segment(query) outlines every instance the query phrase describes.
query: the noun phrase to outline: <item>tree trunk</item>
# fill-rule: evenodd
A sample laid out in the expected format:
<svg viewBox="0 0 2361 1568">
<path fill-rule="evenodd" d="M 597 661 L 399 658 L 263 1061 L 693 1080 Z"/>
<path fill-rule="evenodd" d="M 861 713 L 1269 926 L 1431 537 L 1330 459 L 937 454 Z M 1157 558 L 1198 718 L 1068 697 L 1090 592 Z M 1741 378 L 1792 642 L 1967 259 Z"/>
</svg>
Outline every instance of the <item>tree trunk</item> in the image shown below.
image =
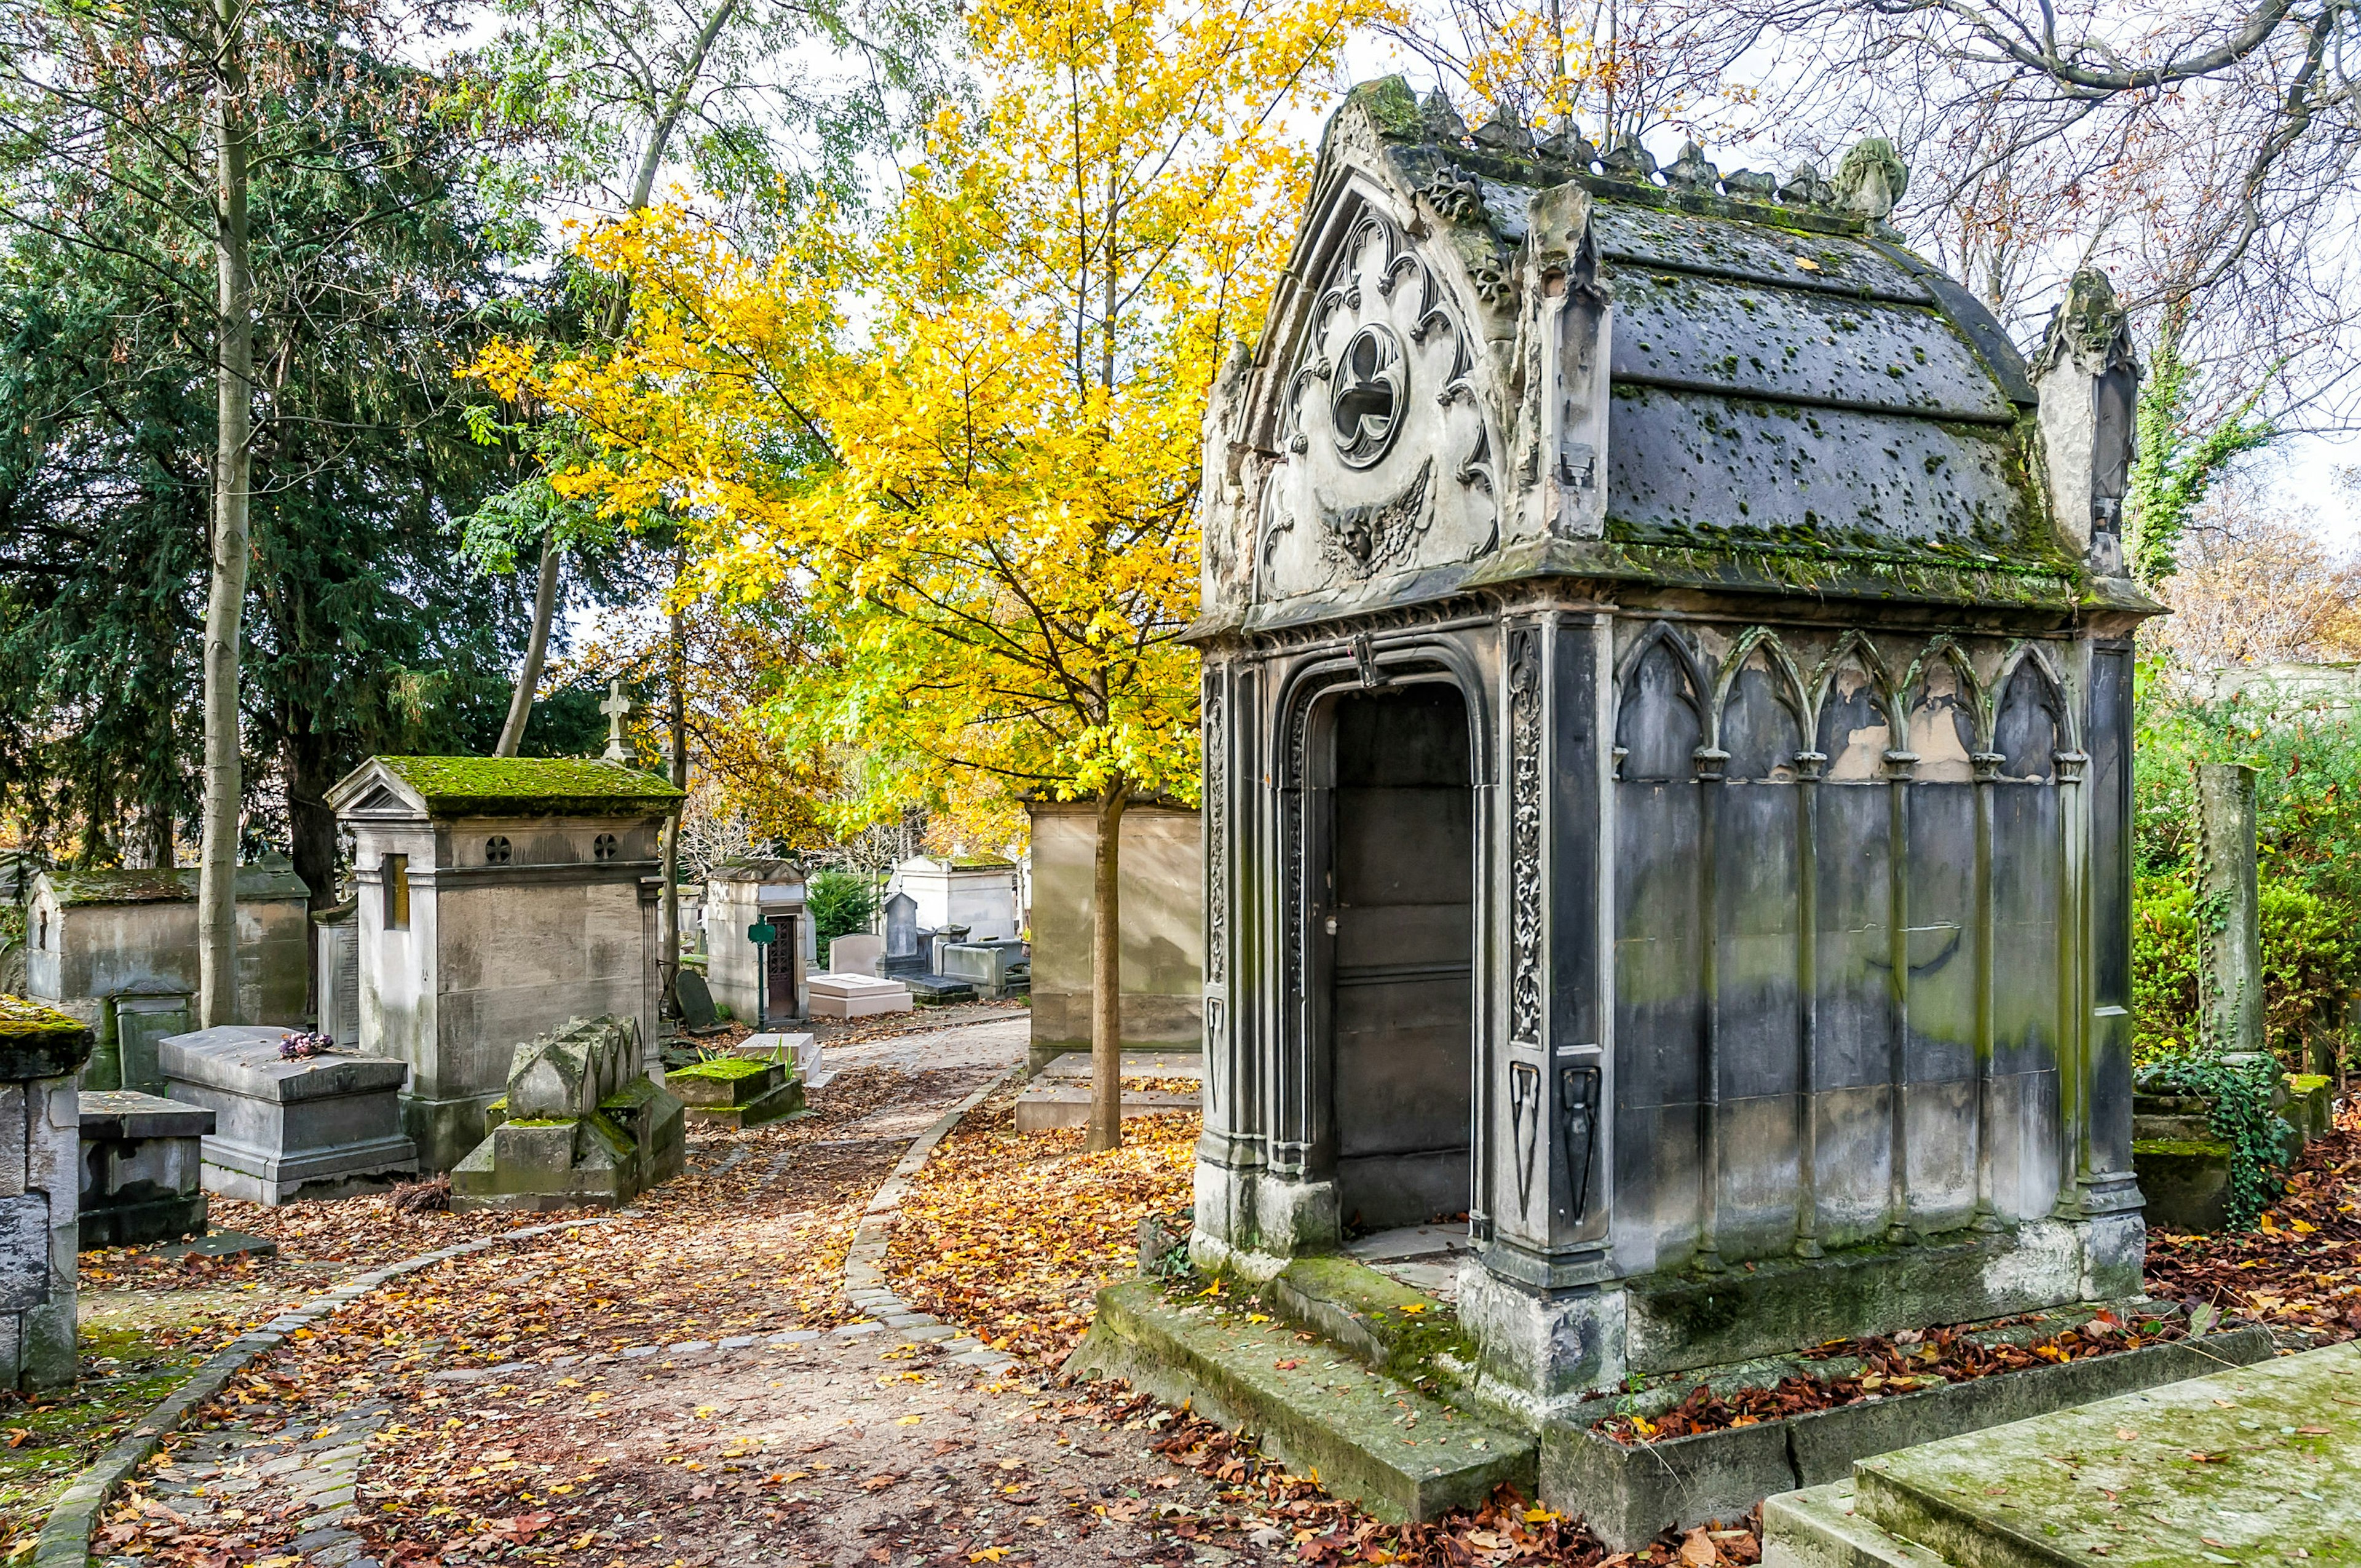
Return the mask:
<svg viewBox="0 0 2361 1568">
<path fill-rule="evenodd" d="M 213 129 L 216 163 L 215 246 L 218 279 L 217 371 L 218 422 L 212 569 L 205 620 L 203 657 L 203 778 L 199 904 L 200 1025 L 207 1027 L 236 1022 L 236 879 L 242 795 L 239 715 L 239 666 L 242 612 L 247 575 L 252 353 L 251 280 L 247 245 L 247 153 L 240 0 L 214 0 Z"/>
<path fill-rule="evenodd" d="M 672 1003 L 680 960 L 679 846 L 683 809 L 675 809 L 665 825 L 663 841 L 664 883 L 661 923 L 664 942 L 660 977 L 663 997 Z M 686 787 L 685 674 L 686 663 L 683 616 L 676 608 L 670 612 L 669 729 L 670 750 L 669 781 L 678 789 Z M 676 594 L 686 552 L 676 550 L 675 588 Z M 757 982 L 767 988 L 767 973 Z"/>
<path fill-rule="evenodd" d="M 1121 1146 L 1121 990 L 1120 829 L 1127 796 L 1127 784 L 1119 780 L 1102 793 L 1098 802 L 1093 892 L 1092 962 L 1093 982 L 1092 1033 L 1093 1086 L 1087 1151 L 1094 1153 Z"/>
<path fill-rule="evenodd" d="M 518 755 L 542 674 L 555 609 L 561 554 L 554 538 L 545 543 L 540 564 L 532 624 L 526 654 L 494 754 L 501 758 Z"/>
</svg>

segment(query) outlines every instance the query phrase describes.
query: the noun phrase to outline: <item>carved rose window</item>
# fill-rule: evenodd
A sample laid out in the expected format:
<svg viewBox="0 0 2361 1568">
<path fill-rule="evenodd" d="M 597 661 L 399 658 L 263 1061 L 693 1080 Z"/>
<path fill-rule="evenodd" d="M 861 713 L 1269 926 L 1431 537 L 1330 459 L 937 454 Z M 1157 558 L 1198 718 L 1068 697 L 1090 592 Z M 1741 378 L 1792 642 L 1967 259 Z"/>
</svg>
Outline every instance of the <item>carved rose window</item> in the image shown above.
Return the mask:
<svg viewBox="0 0 2361 1568">
<path fill-rule="evenodd" d="M 1350 467 L 1366 468 L 1380 461 L 1389 449 L 1400 424 L 1399 413 L 1405 395 L 1405 362 L 1400 343 L 1389 327 L 1372 322 L 1358 328 L 1345 345 L 1332 386 L 1331 412 L 1339 455 Z"/>
</svg>

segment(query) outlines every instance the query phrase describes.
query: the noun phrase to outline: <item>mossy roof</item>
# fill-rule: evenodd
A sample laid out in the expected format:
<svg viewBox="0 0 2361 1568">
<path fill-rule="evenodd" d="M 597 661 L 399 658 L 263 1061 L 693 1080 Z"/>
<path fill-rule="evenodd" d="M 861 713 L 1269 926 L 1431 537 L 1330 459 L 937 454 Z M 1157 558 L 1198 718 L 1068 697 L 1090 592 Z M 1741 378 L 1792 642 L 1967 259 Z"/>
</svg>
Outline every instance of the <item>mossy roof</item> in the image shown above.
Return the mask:
<svg viewBox="0 0 2361 1568">
<path fill-rule="evenodd" d="M 24 1038 L 28 1036 L 70 1036 L 84 1032 L 88 1026 L 77 1019 L 39 1003 L 11 995 L 0 995 L 0 1037 Z"/>
<path fill-rule="evenodd" d="M 686 798 L 684 792 L 654 774 L 593 758 L 489 758 L 467 756 L 383 756 L 374 759 L 423 798 L 434 816 L 616 816 L 670 811 Z"/>
<path fill-rule="evenodd" d="M 43 873 L 57 903 L 61 905 L 104 905 L 195 900 L 199 893 L 200 872 L 196 868 L 53 871 Z M 236 897 L 242 902 L 309 900 L 309 885 L 291 872 L 262 866 L 240 867 L 236 881 Z"/>
</svg>

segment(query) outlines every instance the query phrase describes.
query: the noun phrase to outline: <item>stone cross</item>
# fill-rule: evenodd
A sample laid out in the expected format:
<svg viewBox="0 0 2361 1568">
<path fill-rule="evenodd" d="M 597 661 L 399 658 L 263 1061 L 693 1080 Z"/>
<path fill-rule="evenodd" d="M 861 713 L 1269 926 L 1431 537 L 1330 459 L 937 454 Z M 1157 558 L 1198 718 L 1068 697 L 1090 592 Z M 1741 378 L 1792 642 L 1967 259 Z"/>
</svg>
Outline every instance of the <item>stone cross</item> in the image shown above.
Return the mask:
<svg viewBox="0 0 2361 1568">
<path fill-rule="evenodd" d="M 610 679 L 609 696 L 598 705 L 599 710 L 609 717 L 610 729 L 603 759 L 611 762 L 623 762 L 630 760 L 623 731 L 623 725 L 633 706 L 630 698 L 624 695 L 619 679 Z"/>
<path fill-rule="evenodd" d="M 2241 764 L 2203 764 L 2198 769 L 2199 824 L 2197 910 L 2200 942 L 2200 1041 L 2212 1051 L 2224 1054 L 2257 1051 L 2264 1047 L 2264 990 L 2260 947 L 2257 864 L 2256 768 Z"/>
</svg>

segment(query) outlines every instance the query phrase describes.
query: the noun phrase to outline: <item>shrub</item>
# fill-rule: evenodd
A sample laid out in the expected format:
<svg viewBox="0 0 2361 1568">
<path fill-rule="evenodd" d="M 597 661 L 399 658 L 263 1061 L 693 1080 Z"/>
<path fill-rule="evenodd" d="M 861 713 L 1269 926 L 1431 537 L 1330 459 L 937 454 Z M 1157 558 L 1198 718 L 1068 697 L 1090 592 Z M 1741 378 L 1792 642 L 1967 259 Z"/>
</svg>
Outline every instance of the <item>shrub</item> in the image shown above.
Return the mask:
<svg viewBox="0 0 2361 1568">
<path fill-rule="evenodd" d="M 807 887 L 807 906 L 814 923 L 815 934 L 824 956 L 827 943 L 837 938 L 868 930 L 876 910 L 875 890 L 869 878 L 842 871 L 827 871 L 811 876 Z"/>
</svg>

